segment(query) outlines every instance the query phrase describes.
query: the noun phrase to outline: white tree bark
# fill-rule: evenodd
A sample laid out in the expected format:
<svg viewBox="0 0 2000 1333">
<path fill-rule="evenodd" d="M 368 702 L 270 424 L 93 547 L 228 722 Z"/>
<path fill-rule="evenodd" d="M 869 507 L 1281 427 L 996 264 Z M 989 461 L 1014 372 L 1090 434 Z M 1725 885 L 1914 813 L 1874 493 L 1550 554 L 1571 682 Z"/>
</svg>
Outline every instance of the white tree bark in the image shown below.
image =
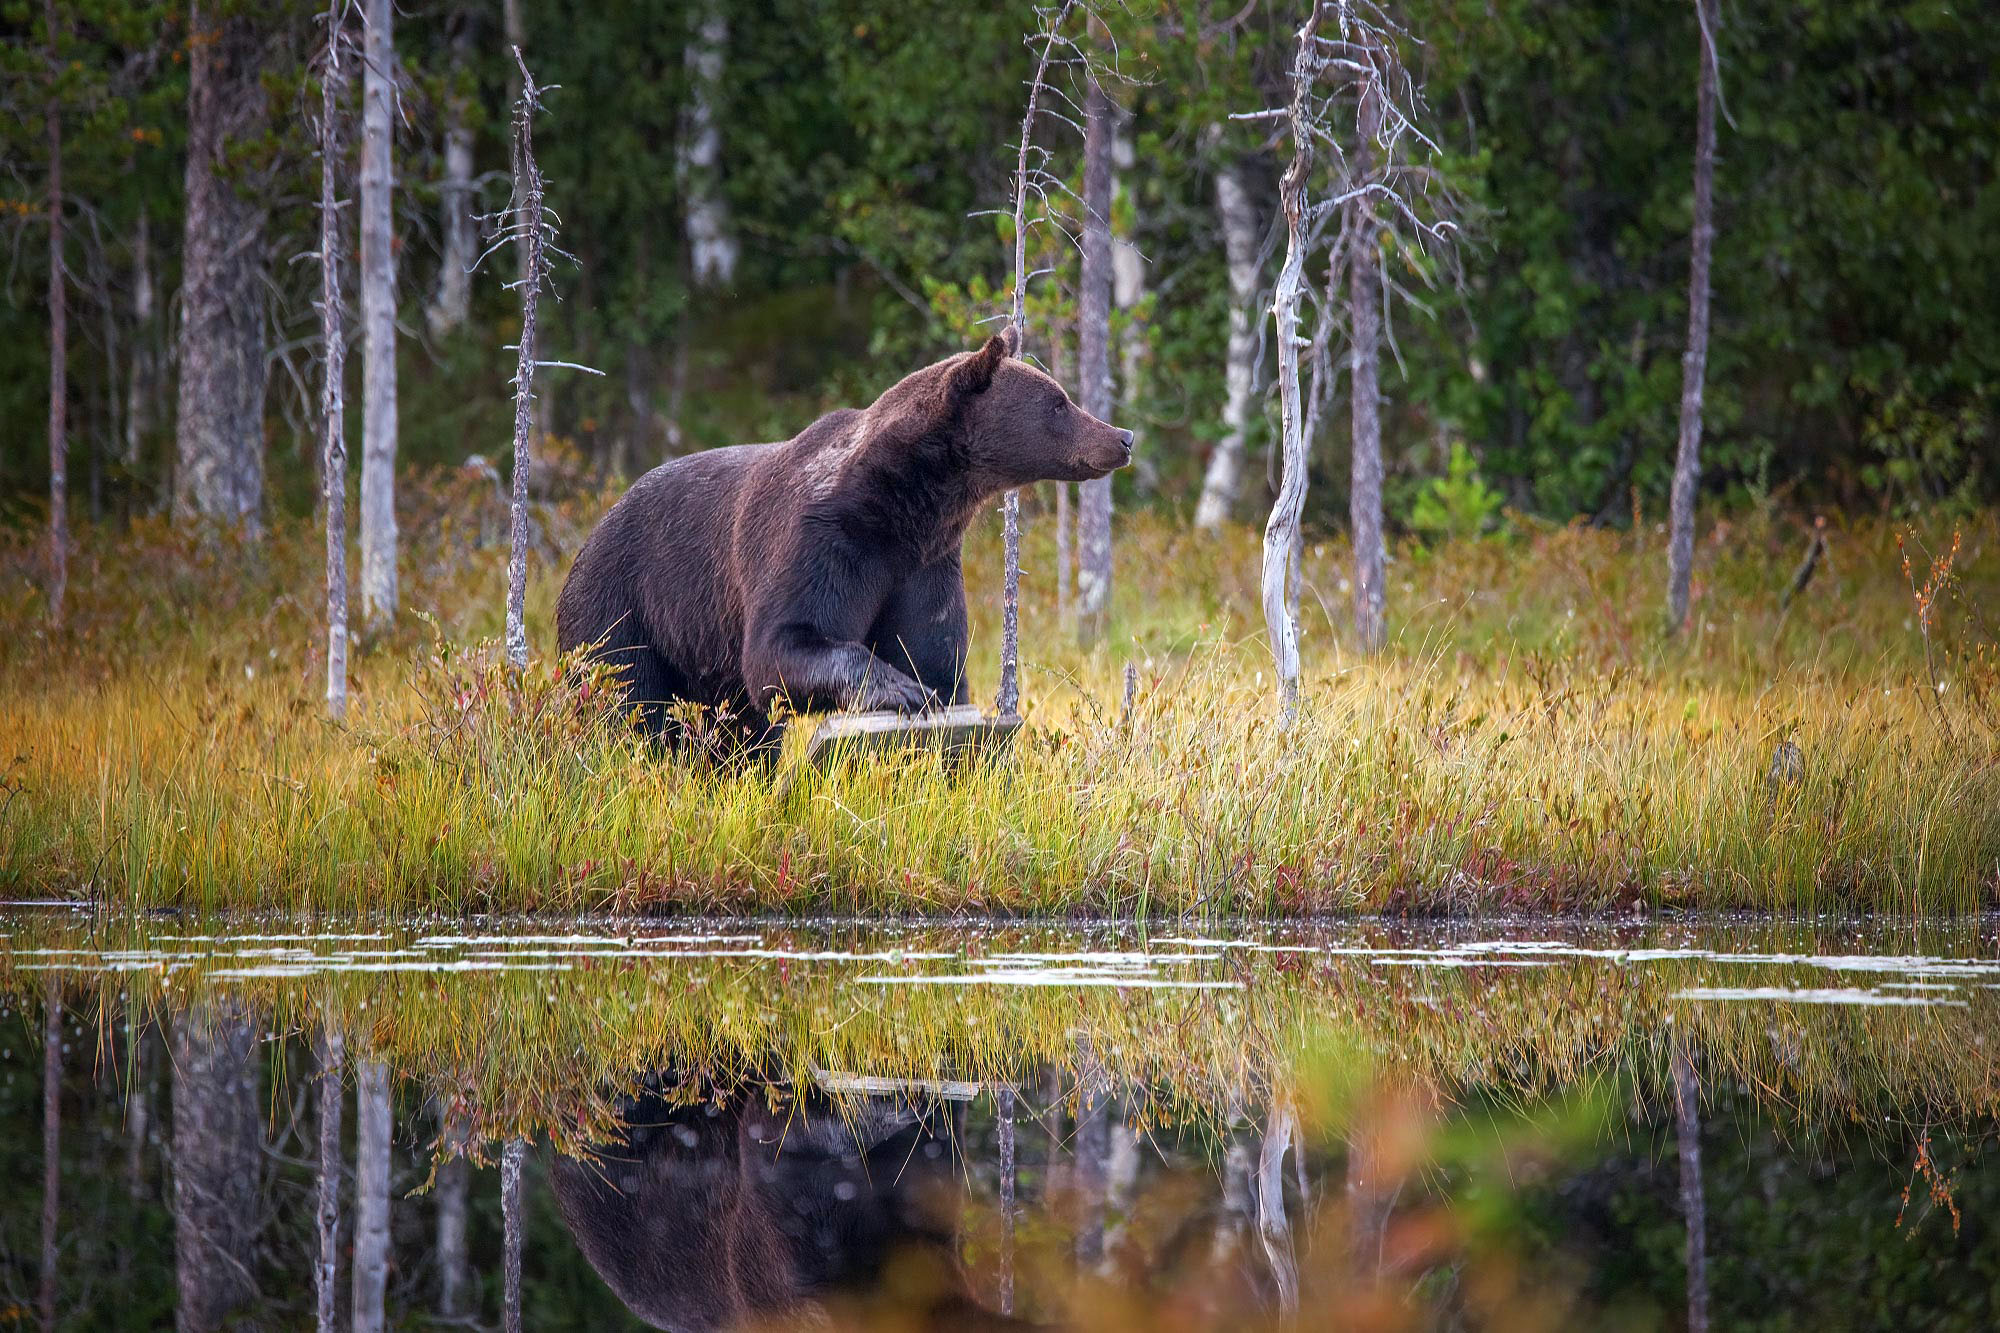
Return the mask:
<svg viewBox="0 0 2000 1333">
<path fill-rule="evenodd" d="M 1222 231 L 1230 291 L 1229 327 L 1225 373 L 1224 433 L 1210 456 L 1194 521 L 1199 530 L 1216 531 L 1227 519 L 1240 494 L 1245 454 L 1254 405 L 1256 366 L 1256 338 L 1250 307 L 1255 296 L 1257 280 L 1258 220 L 1244 180 L 1242 163 L 1231 159 L 1218 168 L 1216 179 L 1217 208 Z"/>
<path fill-rule="evenodd" d="M 361 1059 L 356 1064 L 356 1137 L 355 1220 L 351 1276 L 352 1326 L 356 1333 L 381 1333 L 386 1326 L 385 1300 L 390 1230 L 389 1182 L 391 1159 L 392 1123 L 391 1075 L 386 1063 L 378 1059 Z"/>
<path fill-rule="evenodd" d="M 998 1141 L 998 1188 L 1002 1230 L 999 1304 L 1002 1315 L 1013 1315 L 1014 1295 L 1016 1160 L 1016 1095 L 1012 1087 L 1002 1087 L 996 1097 L 996 1129 Z"/>
<path fill-rule="evenodd" d="M 1716 0 L 1695 0 L 1701 43 L 1698 93 L 1689 293 L 1689 333 L 1683 360 L 1683 381 L 1676 462 L 1672 484 L 1669 535 L 1668 630 L 1677 634 L 1688 617 L 1705 388 L 1705 373 L 1710 321 L 1710 268 L 1716 231 L 1713 213 L 1713 180 L 1716 145 L 1717 57 L 1714 42 L 1718 17 Z"/>
<path fill-rule="evenodd" d="M 321 410 L 323 503 L 325 519 L 326 658 L 326 699 L 329 715 L 338 722 L 347 714 L 348 599 L 346 490 L 347 458 L 344 431 L 344 342 L 342 294 L 342 230 L 339 219 L 336 180 L 342 156 L 340 120 L 345 74 L 342 60 L 344 0 L 328 0 L 326 62 L 322 73 L 320 226 L 322 382 Z"/>
<path fill-rule="evenodd" d="M 318 1249 L 315 1278 L 318 1333 L 333 1333 L 337 1326 L 340 1195 L 344 1161 L 342 1133 L 344 1043 L 339 1029 L 328 1026 L 319 1034 L 317 1091 L 319 1108 L 316 1218 Z M 336 23 L 343 0 L 330 0 L 330 21 Z"/>
<path fill-rule="evenodd" d="M 1257 1205 L 1259 1234 L 1276 1288 L 1280 1313 L 1287 1318 L 1297 1314 L 1299 1303 L 1299 1279 L 1297 1259 L 1285 1207 L 1283 1162 L 1288 1151 L 1293 1150 L 1294 1120 L 1284 1103 L 1273 1103 L 1261 1144 L 1257 1174 Z"/>
<path fill-rule="evenodd" d="M 1351 438 L 1350 521 L 1354 552 L 1354 621 L 1360 650 L 1373 653 L 1384 643 L 1385 564 L 1383 518 L 1379 375 L 1382 289 L 1376 211 L 1370 196 L 1362 194 L 1350 202 L 1349 294 Z M 1353 175 L 1355 184 L 1371 181 L 1375 145 L 1382 135 L 1384 96 L 1378 72 L 1361 74 Z M 1368 50 L 1380 40 L 1364 25 L 1355 25 L 1356 44 Z"/>
<path fill-rule="evenodd" d="M 1112 250 L 1109 218 L 1112 202 L 1112 147 L 1115 107 L 1099 81 L 1092 77 L 1086 92 L 1084 210 L 1079 299 L 1079 353 L 1080 407 L 1105 422 L 1113 417 L 1110 357 L 1110 311 L 1112 291 Z M 1079 488 L 1077 595 L 1077 629 L 1080 642 L 1093 643 L 1104 635 L 1110 612 L 1113 574 L 1112 521 L 1112 479 L 1108 476 L 1083 482 Z"/>
<path fill-rule="evenodd" d="M 439 1315 L 446 1320 L 463 1317 L 469 1273 L 467 1245 L 467 1212 L 470 1169 L 464 1152 L 466 1136 L 461 1123 L 446 1115 L 439 1128 L 445 1150 L 453 1154 L 436 1166 L 436 1247 L 439 1276 Z"/>
<path fill-rule="evenodd" d="M 525 627 L 525 591 L 527 548 L 529 540 L 527 508 L 531 462 L 530 443 L 539 293 L 546 265 L 543 184 L 532 153 L 532 123 L 539 95 L 517 46 L 512 53 L 522 78 L 522 90 L 516 105 L 514 125 L 514 190 L 513 225 L 524 238 L 523 276 L 520 283 L 523 317 L 518 343 L 515 380 L 514 464 L 510 516 L 510 554 L 505 636 L 508 663 L 517 669 L 524 669 L 529 655 Z"/>
<path fill-rule="evenodd" d="M 365 0 L 363 131 L 360 171 L 360 311 L 363 339 L 363 451 L 360 501 L 361 587 L 364 621 L 371 630 L 382 630 L 395 618 L 398 597 L 395 474 L 397 453 L 396 306 L 393 209 L 393 125 L 395 90 L 392 0 Z"/>
<path fill-rule="evenodd" d="M 446 95 L 443 143 L 442 232 L 441 257 L 435 296 L 426 313 L 432 335 L 442 337 L 462 325 L 469 314 L 470 270 L 476 254 L 476 228 L 473 212 L 473 132 L 470 116 L 470 98 L 465 89 L 472 53 L 473 22 L 469 11 L 461 8 L 453 13 L 454 30 L 450 42 L 450 89 Z"/>
<path fill-rule="evenodd" d="M 1119 369 L 1116 398 L 1121 416 L 1129 416 L 1136 410 L 1146 350 L 1145 339 L 1134 313 L 1145 297 L 1145 260 L 1131 233 L 1137 224 L 1122 232 L 1116 225 L 1119 212 L 1114 206 L 1112 252 L 1112 283 L 1113 307 L 1126 317 L 1118 335 Z M 1114 200 L 1130 195 L 1127 174 L 1135 163 L 1134 147 L 1122 121 L 1113 140 Z M 1136 215 L 1136 206 L 1127 211 Z"/>
<path fill-rule="evenodd" d="M 1300 30 L 1293 72 L 1289 122 L 1294 154 L 1280 182 L 1280 196 L 1287 223 L 1288 242 L 1272 305 L 1280 391 L 1282 466 L 1279 494 L 1267 522 L 1262 553 L 1261 596 L 1279 687 L 1282 724 L 1289 726 L 1297 712 L 1299 664 L 1296 625 L 1288 592 L 1291 552 L 1297 542 L 1306 491 L 1305 447 L 1300 381 L 1298 314 L 1306 247 L 1306 180 L 1311 167 L 1314 123 L 1311 93 L 1318 69 L 1313 50 L 1318 7 Z"/>
<path fill-rule="evenodd" d="M 717 108 L 721 93 L 729 26 L 720 0 L 704 0 L 684 54 L 689 83 L 689 100 L 676 168 L 684 201 L 691 273 L 695 287 L 727 286 L 733 279 L 739 248 L 721 182 L 721 144 Z"/>
<path fill-rule="evenodd" d="M 133 351 L 130 360 L 122 462 L 128 474 L 135 473 L 141 462 L 144 439 L 152 429 L 155 386 L 156 349 L 153 322 L 155 302 L 150 250 L 150 219 L 142 204 L 132 239 L 132 299 Z"/>
</svg>

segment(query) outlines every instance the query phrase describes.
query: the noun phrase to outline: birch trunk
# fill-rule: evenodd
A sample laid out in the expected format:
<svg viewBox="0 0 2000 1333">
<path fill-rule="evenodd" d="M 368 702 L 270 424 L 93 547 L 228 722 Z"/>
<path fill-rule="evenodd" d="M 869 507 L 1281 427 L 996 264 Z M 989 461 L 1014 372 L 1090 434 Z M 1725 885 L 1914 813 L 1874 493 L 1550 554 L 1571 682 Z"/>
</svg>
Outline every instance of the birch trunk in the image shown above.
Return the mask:
<svg viewBox="0 0 2000 1333">
<path fill-rule="evenodd" d="M 145 1197 L 145 1150 L 151 1131 L 151 1064 L 146 1029 L 136 1022 L 128 1007 L 127 1020 L 130 1083 L 125 1110 L 126 1151 L 125 1172 L 128 1198 L 135 1203 Z"/>
<path fill-rule="evenodd" d="M 1056 481 L 1055 530 L 1054 538 L 1057 569 L 1057 605 L 1059 622 L 1066 627 L 1070 624 L 1072 608 L 1072 580 L 1074 561 L 1072 545 L 1073 509 L 1071 500 L 1072 484 L 1066 481 Z"/>
<path fill-rule="evenodd" d="M 1241 163 L 1231 160 L 1218 168 L 1216 179 L 1217 208 L 1222 231 L 1230 291 L 1229 325 L 1225 377 L 1224 433 L 1210 457 L 1194 519 L 1197 529 L 1215 531 L 1227 520 L 1239 496 L 1254 401 L 1256 365 L 1256 338 L 1250 308 L 1256 292 L 1258 239 L 1255 209 L 1246 187 Z"/>
<path fill-rule="evenodd" d="M 1379 376 L 1382 293 L 1377 220 L 1373 201 L 1365 195 L 1351 201 L 1348 311 L 1350 335 L 1351 466 L 1350 521 L 1354 553 L 1354 620 L 1359 649 L 1365 653 L 1377 652 L 1384 643 L 1385 569 Z M 1371 179 L 1375 146 L 1383 134 L 1384 96 L 1378 72 L 1362 75 L 1353 158 L 1355 181 L 1365 183 Z M 1357 25 L 1358 44 L 1372 48 L 1378 40 L 1365 25 Z"/>
<path fill-rule="evenodd" d="M 342 268 L 342 230 L 338 216 L 337 171 L 342 158 L 341 105 L 346 75 L 341 61 L 343 0 L 329 0 L 326 59 L 322 82 L 320 234 L 322 375 L 321 420 L 322 446 L 322 497 L 325 519 L 326 659 L 326 699 L 329 716 L 338 722 L 347 714 L 348 599 L 346 490 L 347 458 L 344 431 L 344 351 Z"/>
<path fill-rule="evenodd" d="M 503 1230 L 503 1333 L 522 1333 L 521 1295 L 521 1258 L 522 1236 L 521 1200 L 521 1175 L 525 1154 L 525 1142 L 516 1139 L 505 1142 L 502 1154 L 501 1176 Z"/>
<path fill-rule="evenodd" d="M 385 1326 L 385 1297 L 389 1250 L 390 1204 L 389 1198 L 392 1128 L 391 1080 L 388 1065 L 377 1058 L 357 1061 L 355 1097 L 356 1125 L 355 1222 L 351 1268 L 352 1326 L 356 1333 L 381 1333 Z"/>
<path fill-rule="evenodd" d="M 60 627 L 64 618 L 68 571 L 67 310 L 67 287 L 65 279 L 61 116 L 59 89 L 58 17 L 54 0 L 45 0 L 44 9 L 50 89 L 46 112 L 49 153 L 48 182 L 49 265 L 47 297 L 50 320 L 50 355 L 48 417 L 49 483 L 48 546 L 48 613 L 53 625 Z"/>
<path fill-rule="evenodd" d="M 343 1167 L 342 1132 L 344 1044 L 338 1029 L 324 1028 L 318 1040 L 318 1104 L 319 1108 L 316 1218 L 318 1250 L 315 1278 L 318 1333 L 333 1333 L 337 1326 L 339 1202 Z M 333 0 L 329 13 L 338 15 L 341 0 Z"/>
<path fill-rule="evenodd" d="M 38 1307 L 42 1329 L 49 1333 L 55 1330 L 59 1243 L 60 1163 L 60 1097 L 63 1068 L 63 1033 L 61 991 L 53 973 L 45 981 L 43 1101 L 43 1183 Z"/>
<path fill-rule="evenodd" d="M 473 130 L 470 117 L 471 100 L 466 90 L 472 56 L 473 21 L 469 11 L 463 8 L 453 11 L 449 77 L 452 83 L 445 101 L 445 123 L 443 139 L 442 252 L 435 296 L 425 315 L 432 334 L 441 338 L 463 325 L 469 313 L 470 269 L 476 255 L 476 231 L 473 213 Z"/>
<path fill-rule="evenodd" d="M 223 1327 L 231 1314 L 254 1299 L 257 1231 L 260 1211 L 257 1193 L 262 1148 L 256 1037 L 246 1011 L 234 1000 L 215 1000 L 194 1007 L 175 1020 L 174 1080 L 172 1097 L 175 1254 L 177 1281 L 176 1327 L 182 1333 L 198 1333 Z"/>
<path fill-rule="evenodd" d="M 268 124 L 254 19 L 239 12 L 218 16 L 216 0 L 194 0 L 189 13 L 189 31 L 210 36 L 189 46 L 189 101 L 174 500 L 177 521 L 203 520 L 241 526 L 250 536 L 260 533 L 264 482 L 263 403 L 267 380 L 265 333 L 266 208 L 250 182 L 228 180 L 227 148 L 260 139 Z"/>
<path fill-rule="evenodd" d="M 1714 42 L 1718 17 L 1716 0 L 1695 0 L 1701 44 L 1698 90 L 1689 294 L 1689 332 L 1685 351 L 1677 455 L 1671 491 L 1668 587 L 1668 632 L 1679 633 L 1688 617 L 1706 370 L 1710 320 L 1710 271 L 1715 232 L 1713 213 L 1713 177 L 1716 146 L 1717 58 Z"/>
<path fill-rule="evenodd" d="M 1110 354 L 1110 308 L 1112 292 L 1112 248 L 1109 222 L 1113 187 L 1112 153 L 1115 107 L 1098 80 L 1092 78 L 1086 92 L 1084 207 L 1079 303 L 1079 350 L 1080 406 L 1101 421 L 1113 418 Z M 1080 509 L 1077 587 L 1077 629 L 1080 642 L 1093 644 L 1103 636 L 1110 614 L 1113 568 L 1112 535 L 1112 479 L 1108 476 L 1083 482 L 1079 488 Z"/>
<path fill-rule="evenodd" d="M 446 1320 L 457 1319 L 468 1313 L 464 1308 L 469 1275 L 467 1244 L 467 1212 L 470 1165 L 463 1154 L 466 1138 L 458 1122 L 447 1116 L 440 1126 L 440 1138 L 445 1150 L 453 1154 L 436 1167 L 436 1248 L 439 1273 L 439 1315 Z"/>
<path fill-rule="evenodd" d="M 1145 259 L 1129 233 L 1120 234 L 1114 229 L 1112 257 L 1112 296 L 1114 309 L 1125 315 L 1118 337 L 1119 367 L 1116 398 L 1121 416 L 1131 416 L 1137 409 L 1146 344 L 1135 313 L 1145 296 Z M 1135 151 L 1122 122 L 1113 139 L 1114 199 L 1129 196 L 1125 177 L 1135 163 Z M 1114 225 L 1119 211 L 1114 207 Z"/>
<path fill-rule="evenodd" d="M 396 355 L 396 287 L 393 237 L 395 65 L 392 0 L 365 0 L 362 142 L 359 191 L 360 205 L 359 287 L 363 345 L 363 450 L 360 499 L 361 595 L 364 624 L 372 631 L 384 630 L 395 618 L 398 596 L 395 472 L 398 446 Z"/>
<path fill-rule="evenodd" d="M 1686 1229 L 1687 1325 L 1690 1333 L 1707 1333 L 1709 1318 L 1705 1249 L 1705 1201 L 1700 1149 L 1699 1083 L 1691 1062 L 1684 1049 L 1677 1045 L 1672 1055 L 1672 1075 L 1682 1208 Z"/>
<path fill-rule="evenodd" d="M 721 186 L 721 145 L 717 109 L 721 92 L 728 32 L 728 21 L 718 0 L 704 0 L 684 54 L 689 84 L 689 101 L 677 165 L 683 199 L 693 285 L 698 288 L 730 285 L 740 251 Z"/>
</svg>

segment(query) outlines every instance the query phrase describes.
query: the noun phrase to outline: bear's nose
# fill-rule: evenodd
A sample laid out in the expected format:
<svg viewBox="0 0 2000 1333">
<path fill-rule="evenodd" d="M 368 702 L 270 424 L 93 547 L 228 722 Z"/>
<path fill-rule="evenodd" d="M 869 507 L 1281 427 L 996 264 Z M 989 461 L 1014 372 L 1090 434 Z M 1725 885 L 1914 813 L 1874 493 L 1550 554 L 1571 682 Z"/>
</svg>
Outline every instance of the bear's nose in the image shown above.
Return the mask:
<svg viewBox="0 0 2000 1333">
<path fill-rule="evenodd" d="M 1134 443 L 1134 436 L 1132 431 L 1128 429 L 1121 429 L 1119 433 L 1120 444 L 1128 456 L 1132 451 Z"/>
</svg>

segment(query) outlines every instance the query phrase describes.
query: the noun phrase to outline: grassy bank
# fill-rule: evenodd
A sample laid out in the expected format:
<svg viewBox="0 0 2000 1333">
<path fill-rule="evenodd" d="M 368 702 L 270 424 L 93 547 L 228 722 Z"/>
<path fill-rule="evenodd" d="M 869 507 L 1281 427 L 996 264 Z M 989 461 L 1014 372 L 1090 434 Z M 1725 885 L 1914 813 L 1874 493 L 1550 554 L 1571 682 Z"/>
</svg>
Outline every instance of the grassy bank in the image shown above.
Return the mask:
<svg viewBox="0 0 2000 1333">
<path fill-rule="evenodd" d="M 282 528 L 255 548 L 199 544 L 159 528 L 87 534 L 73 577 L 71 626 L 53 635 L 42 625 L 26 546 L 11 552 L 0 629 L 0 702 L 10 762 L 0 828 L 3 891 L 153 905 L 419 910 L 1038 911 L 1128 915 L 1667 906 L 1971 910 L 2000 898 L 2000 698 L 1986 606 L 2000 605 L 1996 516 L 1927 523 L 1907 536 L 1918 593 L 1958 532 L 1952 575 L 1922 604 L 1905 578 L 1894 524 L 1835 525 L 1829 562 L 1787 610 L 1780 596 L 1806 543 L 1800 526 L 1757 514 L 1719 525 L 1699 549 L 1694 623 L 1677 641 L 1660 633 L 1660 536 L 1517 524 L 1509 535 L 1399 552 L 1390 572 L 1391 648 L 1362 659 L 1346 633 L 1342 544 L 1312 544 L 1304 562 L 1305 717 L 1291 732 L 1277 729 L 1254 583 L 1258 535 L 1241 529 L 1210 540 L 1146 515 L 1121 524 L 1116 621 L 1105 644 L 1081 650 L 1056 614 L 1050 525 L 1031 521 L 1024 584 L 1024 678 L 1030 727 L 1006 762 L 958 775 L 920 764 L 860 764 L 781 794 L 767 772 L 718 770 L 637 747 L 543 663 L 518 680 L 466 647 L 497 631 L 504 553 L 480 542 L 479 497 L 418 490 L 405 569 L 405 623 L 357 655 L 354 716 L 340 727 L 321 716 L 316 533 Z M 982 525 L 967 547 L 975 602 L 975 697 L 990 698 L 996 672 L 998 533 Z M 532 638 L 545 649 L 556 582 L 597 500 L 543 514 L 552 547 L 530 589 Z M 1120 702 L 1127 661 L 1140 679 L 1130 715 Z"/>
</svg>

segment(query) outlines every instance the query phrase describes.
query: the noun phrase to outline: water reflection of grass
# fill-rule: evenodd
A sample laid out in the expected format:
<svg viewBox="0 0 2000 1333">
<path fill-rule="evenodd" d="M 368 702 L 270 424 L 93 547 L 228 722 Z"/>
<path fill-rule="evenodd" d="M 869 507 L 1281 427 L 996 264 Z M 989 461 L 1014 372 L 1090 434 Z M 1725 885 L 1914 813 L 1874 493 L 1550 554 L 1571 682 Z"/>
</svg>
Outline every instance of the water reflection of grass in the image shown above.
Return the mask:
<svg viewBox="0 0 2000 1333">
<path fill-rule="evenodd" d="M 787 798 L 761 772 L 713 772 L 610 740 L 578 722 L 578 700 L 546 682 L 457 666 L 429 673 L 430 727 L 407 666 L 413 637 L 360 660 L 353 731 L 320 720 L 315 667 L 292 660 L 313 637 L 310 533 L 280 534 L 237 570 L 155 534 L 75 589 L 75 630 L 57 640 L 0 614 L 0 705 L 17 755 L 0 808 L 0 883 L 121 903 L 360 910 L 677 909 L 1230 915 L 1510 905 L 1599 908 L 1630 903 L 1967 910 L 2000 888 L 2000 777 L 1994 663 L 1950 604 L 1936 626 L 1945 693 L 1926 674 L 1886 526 L 1846 536 L 1837 576 L 1785 614 L 1772 595 L 1791 559 L 1785 530 L 1748 522 L 1710 552 L 1697 626 L 1681 644 L 1663 642 L 1655 626 L 1654 551 L 1635 555 L 1615 535 L 1566 529 L 1405 555 L 1397 648 L 1372 663 L 1342 654 L 1335 617 L 1308 595 L 1309 717 L 1289 736 L 1271 726 L 1247 533 L 1209 543 L 1143 518 L 1122 534 L 1122 625 L 1113 647 L 1082 653 L 1054 620 L 1042 552 L 1030 542 L 1026 638 L 1033 726 L 1005 764 L 952 776 L 924 766 L 866 765 Z M 439 538 L 415 560 L 411 594 L 459 639 L 491 629 L 490 563 Z M 1976 524 L 1961 572 L 1968 604 L 1991 588 L 1991 519 Z M 1315 548 L 1304 575 L 1336 610 L 1341 552 Z M 978 644 L 993 643 L 991 588 L 975 587 Z M 1129 658 L 1140 672 L 1135 712 L 1120 716 L 1121 669 Z M 1778 742 L 1797 745 L 1803 776 L 1771 778 Z M 969 569 L 990 570 L 978 536 Z"/>
<path fill-rule="evenodd" d="M 965 932 L 844 927 L 766 931 L 763 940 L 671 945 L 657 958 L 573 945 L 414 947 L 422 932 L 387 928 L 390 939 L 312 946 L 317 950 L 412 950 L 376 964 L 504 955 L 545 970 L 284 972 L 283 956 L 230 951 L 290 947 L 270 942 L 192 943 L 159 937 L 200 934 L 178 922 L 115 926 L 47 916 L 14 921 L 0 986 L 31 1007 L 52 967 L 68 990 L 118 1024 L 124 999 L 144 1011 L 175 1011 L 218 991 L 239 997 L 277 1031 L 338 1023 L 353 1051 L 373 1051 L 487 1134 L 580 1141 L 607 1123 L 615 1098 L 652 1069 L 724 1085 L 748 1078 L 810 1087 L 824 1073 L 1013 1085 L 1045 1069 L 1060 1070 L 1070 1097 L 1083 1070 L 1133 1091 L 1127 1112 L 1143 1125 L 1210 1120 L 1232 1108 L 1301 1095 L 1315 1050 L 1357 1050 L 1386 1075 L 1446 1102 L 1475 1097 L 1530 1101 L 1597 1090 L 1656 1098 L 1673 1044 L 1690 1049 L 1710 1078 L 1739 1084 L 1788 1122 L 1876 1121 L 1909 1106 L 1943 1119 L 1991 1113 L 2000 1102 L 2000 1070 L 1987 1043 L 2000 993 L 1979 976 L 1963 977 L 1951 1006 L 1875 1007 L 1701 1002 L 1675 998 L 1693 985 L 1864 986 L 1903 980 L 1903 972 L 1856 974 L 1806 962 L 1746 963 L 1671 956 L 1614 962 L 1602 953 L 1656 948 L 1659 934 L 1595 935 L 1590 956 L 1522 948 L 1503 957 L 1472 955 L 1473 966 L 1406 965 L 1468 960 L 1463 951 L 1439 956 L 1428 933 L 1373 927 L 1339 937 L 1340 953 L 1298 939 L 1299 952 L 1200 948 L 1206 960 L 1159 969 L 1241 983 L 1227 990 L 860 984 L 863 975 L 976 971 L 968 957 L 1131 946 L 1131 938 L 1004 927 Z M 1851 932 L 1739 927 L 1721 941 L 1736 957 L 1757 947 L 1802 956 L 1858 953 Z M 1870 942 L 1909 955 L 1938 942 L 1914 933 Z M 1189 946 L 1161 944 L 1153 954 L 1189 956 Z M 1939 951 L 1963 954 L 1966 941 L 1943 938 Z M 1401 966 L 1365 950 L 1397 950 Z"/>
</svg>

